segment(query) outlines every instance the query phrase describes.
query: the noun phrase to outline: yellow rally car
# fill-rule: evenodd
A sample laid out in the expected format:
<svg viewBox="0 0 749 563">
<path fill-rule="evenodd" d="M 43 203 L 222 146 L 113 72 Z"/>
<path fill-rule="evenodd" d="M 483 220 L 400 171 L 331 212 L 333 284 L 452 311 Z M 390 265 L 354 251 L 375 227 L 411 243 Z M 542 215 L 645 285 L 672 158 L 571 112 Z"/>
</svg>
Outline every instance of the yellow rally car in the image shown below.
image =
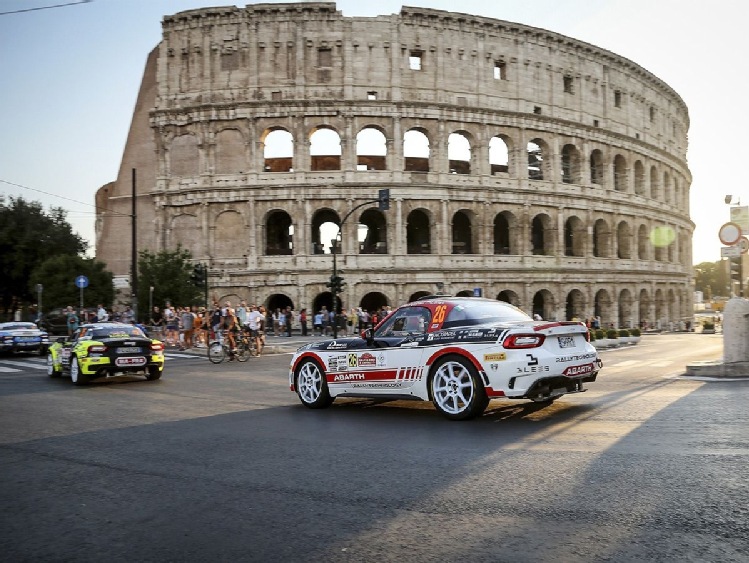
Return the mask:
<svg viewBox="0 0 749 563">
<path fill-rule="evenodd" d="M 164 343 L 151 339 L 137 326 L 120 323 L 94 323 L 82 325 L 71 337 L 60 338 L 49 347 L 47 358 L 47 372 L 50 377 L 59 377 L 67 373 L 76 385 L 83 385 L 95 378 L 138 375 L 145 375 L 147 380 L 157 380 L 161 377 L 164 365 Z"/>
</svg>

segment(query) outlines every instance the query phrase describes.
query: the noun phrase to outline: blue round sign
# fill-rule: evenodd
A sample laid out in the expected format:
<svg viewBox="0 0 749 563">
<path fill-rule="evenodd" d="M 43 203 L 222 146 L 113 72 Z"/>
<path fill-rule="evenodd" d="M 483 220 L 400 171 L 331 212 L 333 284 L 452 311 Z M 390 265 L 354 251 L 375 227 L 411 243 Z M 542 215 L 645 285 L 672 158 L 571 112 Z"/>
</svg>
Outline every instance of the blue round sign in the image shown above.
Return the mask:
<svg viewBox="0 0 749 563">
<path fill-rule="evenodd" d="M 89 281 L 87 277 L 83 275 L 79 275 L 75 280 L 75 285 L 79 288 L 85 288 L 89 285 Z"/>
</svg>

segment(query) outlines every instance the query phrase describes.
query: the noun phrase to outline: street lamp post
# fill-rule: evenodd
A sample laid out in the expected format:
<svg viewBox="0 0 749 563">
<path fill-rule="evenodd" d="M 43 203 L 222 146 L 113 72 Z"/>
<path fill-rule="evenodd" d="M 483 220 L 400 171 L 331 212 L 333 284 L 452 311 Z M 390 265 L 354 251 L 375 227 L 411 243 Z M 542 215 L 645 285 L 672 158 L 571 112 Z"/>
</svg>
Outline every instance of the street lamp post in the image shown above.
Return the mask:
<svg viewBox="0 0 749 563">
<path fill-rule="evenodd" d="M 334 311 L 333 334 L 334 338 L 337 338 L 338 328 L 338 310 L 339 300 L 338 296 L 342 291 L 345 284 L 337 268 L 337 259 L 338 241 L 342 242 L 341 235 L 345 223 L 354 211 L 372 203 L 378 203 L 381 211 L 388 210 L 390 201 L 390 189 L 380 189 L 378 193 L 378 198 L 373 200 L 366 201 L 352 208 L 343 218 L 338 227 L 338 231 L 332 242 L 331 249 L 333 256 L 333 268 L 330 282 L 326 285 L 330 287 L 333 298 L 333 313 Z"/>
</svg>

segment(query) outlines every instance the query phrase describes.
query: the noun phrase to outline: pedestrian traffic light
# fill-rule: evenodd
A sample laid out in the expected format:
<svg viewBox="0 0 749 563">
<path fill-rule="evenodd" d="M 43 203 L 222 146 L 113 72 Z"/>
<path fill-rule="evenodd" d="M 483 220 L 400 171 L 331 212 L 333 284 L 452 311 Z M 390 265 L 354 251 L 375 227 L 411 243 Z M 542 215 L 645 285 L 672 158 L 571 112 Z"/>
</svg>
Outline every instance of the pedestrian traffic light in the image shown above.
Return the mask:
<svg viewBox="0 0 749 563">
<path fill-rule="evenodd" d="M 192 273 L 190 275 L 191 282 L 197 287 L 202 288 L 206 281 L 206 267 L 201 263 L 199 263 L 194 265 Z"/>
<path fill-rule="evenodd" d="M 378 193 L 378 203 L 380 211 L 385 211 L 389 209 L 390 205 L 390 189 L 380 189 Z"/>
</svg>

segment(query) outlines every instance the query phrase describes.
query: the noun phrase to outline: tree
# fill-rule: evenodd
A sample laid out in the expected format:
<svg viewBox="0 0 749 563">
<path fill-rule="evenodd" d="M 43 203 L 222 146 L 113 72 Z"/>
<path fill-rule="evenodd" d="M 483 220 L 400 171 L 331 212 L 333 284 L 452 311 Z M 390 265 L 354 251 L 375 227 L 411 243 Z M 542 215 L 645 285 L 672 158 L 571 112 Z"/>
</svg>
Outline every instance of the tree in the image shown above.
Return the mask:
<svg viewBox="0 0 749 563">
<path fill-rule="evenodd" d="M 52 207 L 49 212 L 45 212 L 40 202 L 28 202 L 22 198 L 6 197 L 0 196 L 0 282 L 0 306 L 6 311 L 36 300 L 36 290 L 28 284 L 32 271 L 47 259 L 56 256 L 83 256 L 89 246 L 82 237 L 74 233 L 71 226 L 66 219 L 66 211 L 61 208 Z"/>
<path fill-rule="evenodd" d="M 695 276 L 695 290 L 702 291 L 705 298 L 709 300 L 716 296 L 729 296 L 731 292 L 728 273 L 728 269 L 722 260 L 715 262 L 703 262 L 694 266 Z"/>
<path fill-rule="evenodd" d="M 150 302 L 162 308 L 167 301 L 176 306 L 195 305 L 203 305 L 203 288 L 194 281 L 194 267 L 191 253 L 180 246 L 174 251 L 162 251 L 156 254 L 146 250 L 139 252 L 138 272 L 138 292 L 139 316 L 141 320 L 147 320 L 150 313 L 148 309 Z M 152 301 L 149 294 L 153 286 Z"/>
<path fill-rule="evenodd" d="M 105 269 L 105 264 L 95 259 L 87 259 L 76 255 L 64 254 L 49 258 L 37 266 L 31 274 L 28 285 L 29 291 L 36 292 L 36 284 L 43 284 L 43 307 L 46 312 L 53 308 L 71 305 L 77 307 L 80 303 L 81 290 L 75 284 L 75 279 L 80 275 L 86 276 L 89 281 L 89 286 L 83 289 L 84 307 L 94 307 L 101 303 L 108 307 L 112 305 L 114 298 L 113 274 Z"/>
</svg>

